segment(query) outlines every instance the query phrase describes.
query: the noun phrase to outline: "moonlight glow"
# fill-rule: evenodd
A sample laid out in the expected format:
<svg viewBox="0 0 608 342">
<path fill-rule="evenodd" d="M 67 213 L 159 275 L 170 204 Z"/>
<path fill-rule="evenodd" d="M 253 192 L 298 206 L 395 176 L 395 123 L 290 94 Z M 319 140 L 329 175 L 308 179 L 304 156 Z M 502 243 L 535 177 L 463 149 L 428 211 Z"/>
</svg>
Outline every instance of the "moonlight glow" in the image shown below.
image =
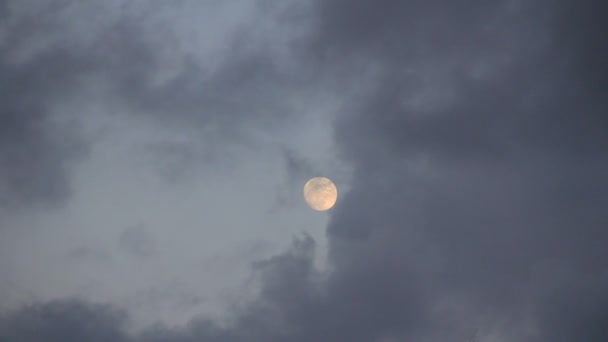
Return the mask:
<svg viewBox="0 0 608 342">
<path fill-rule="evenodd" d="M 332 208 L 336 202 L 338 193 L 335 184 L 327 178 L 323 177 L 316 177 L 309 180 L 304 187 L 304 197 L 308 205 L 313 209 L 319 211 L 324 211 Z"/>
</svg>

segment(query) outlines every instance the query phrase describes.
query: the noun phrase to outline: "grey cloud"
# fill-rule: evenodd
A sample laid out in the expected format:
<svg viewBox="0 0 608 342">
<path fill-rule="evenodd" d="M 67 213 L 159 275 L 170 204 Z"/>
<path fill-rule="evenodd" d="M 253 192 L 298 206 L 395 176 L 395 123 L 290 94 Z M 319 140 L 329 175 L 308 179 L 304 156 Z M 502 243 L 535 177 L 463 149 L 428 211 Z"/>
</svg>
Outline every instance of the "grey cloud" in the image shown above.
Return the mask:
<svg viewBox="0 0 608 342">
<path fill-rule="evenodd" d="M 1 206 L 10 209 L 30 206 L 37 203 L 58 204 L 67 199 L 70 193 L 68 176 L 71 164 L 85 154 L 91 142 L 81 135 L 77 124 L 67 126 L 55 124 L 59 104 L 85 99 L 126 107 L 126 112 L 135 112 L 164 124 L 210 127 L 211 131 L 198 138 L 220 150 L 227 142 L 251 143 L 246 126 L 253 124 L 263 127 L 290 117 L 285 101 L 290 95 L 289 90 L 302 82 L 278 67 L 274 58 L 267 51 L 251 47 L 254 40 L 244 31 L 230 38 L 231 54 L 222 61 L 217 69 L 207 70 L 198 62 L 178 52 L 166 59 L 167 46 L 174 44 L 177 38 L 169 34 L 159 34 L 160 27 L 149 26 L 145 20 L 129 12 L 121 13 L 114 18 L 106 13 L 111 24 L 106 27 L 87 26 L 86 19 L 96 8 L 69 2 L 59 6 L 32 6 L 31 14 L 2 12 L 11 19 L 2 25 L 5 38 L 1 45 L 0 82 L 5 85 L 0 100 L 2 107 L 0 143 Z M 178 69 L 177 75 L 159 84 L 155 78 L 167 68 Z M 82 17 L 68 18 L 62 11 L 76 6 Z M 91 29 L 91 37 L 83 38 L 73 34 L 73 30 L 82 30 Z M 16 3 L 3 1 L 0 8 L 8 8 Z"/>
<path fill-rule="evenodd" d="M 92 248 L 88 246 L 82 246 L 69 250 L 65 255 L 66 260 L 71 262 L 92 261 L 102 261 L 106 260 L 111 259 L 110 255 L 107 252 L 97 248 Z"/>
<path fill-rule="evenodd" d="M 29 306 L 9 315 L 0 316 L 0 340 L 28 342 L 41 341 L 60 342 L 95 341 L 129 341 L 124 329 L 126 322 L 124 313 L 107 306 L 86 303 L 74 300 L 67 300 Z"/>
<path fill-rule="evenodd" d="M 42 198 L 60 199 L 66 197 L 68 192 L 64 161 L 78 151 L 77 140 L 70 145 L 77 147 L 64 149 L 60 142 L 53 139 L 52 127 L 47 121 L 49 114 L 48 104 L 50 93 L 59 88 L 67 87 L 71 80 L 64 80 L 64 74 L 69 73 L 72 66 L 69 55 L 61 51 L 44 55 L 21 66 L 11 66 L 4 53 L 0 67 L 1 82 L 7 86 L 1 95 L 2 115 L 0 139 L 1 179 L 2 207 L 19 205 Z M 57 83 L 49 84 L 50 78 L 58 78 Z M 8 50 L 10 46 L 2 48 Z"/>
<path fill-rule="evenodd" d="M 125 84 L 137 76 L 124 71 L 134 70 L 129 65 L 135 60 L 143 61 L 137 53 L 136 44 L 125 44 L 126 48 L 112 51 L 107 42 L 125 39 L 129 41 L 128 32 L 122 32 L 120 27 L 92 47 L 80 46 L 70 38 L 62 35 L 60 25 L 51 8 L 38 20 L 25 16 L 20 19 L 8 15 L 11 20 L 2 25 L 6 38 L 0 47 L 2 51 L 0 62 L 0 82 L 5 85 L 0 98 L 1 111 L 0 154 L 0 189 L 2 196 L 0 204 L 3 208 L 13 209 L 40 204 L 59 204 L 66 200 L 70 193 L 68 175 L 70 164 L 87 151 L 88 143 L 79 133 L 77 124 L 57 124 L 57 104 L 76 100 L 85 95 L 80 91 L 84 82 L 93 75 L 109 72 L 115 76 L 116 83 Z M 21 51 L 33 51 L 20 56 Z M 122 65 L 124 70 L 114 73 Z M 2 2 L 6 6 L 11 2 Z M 110 53 L 116 58 L 109 58 Z"/>
<path fill-rule="evenodd" d="M 571 341 L 575 340 L 602 341 L 608 338 L 608 330 L 606 326 L 608 315 L 606 308 L 608 304 L 608 298 L 606 294 L 607 281 L 605 275 L 583 274 L 576 274 L 570 279 L 565 279 L 558 283 L 559 288 L 542 295 L 539 315 L 541 318 L 539 324 L 542 335 L 534 341 Z"/>
<path fill-rule="evenodd" d="M 288 176 L 290 182 L 301 182 L 306 180 L 309 178 L 318 174 L 318 171 L 314 170 L 314 166 L 304 158 L 298 155 L 295 151 L 288 149 L 284 149 L 283 152 L 284 157 Z"/>
<path fill-rule="evenodd" d="M 605 153 L 608 129 L 605 114 L 606 49 L 601 34 L 606 25 L 600 14 L 606 5 L 578 2 L 469 1 L 465 5 L 452 2 L 317 1 L 317 29 L 310 35 L 308 59 L 322 71 L 337 70 L 324 76 L 331 84 L 344 70 L 363 87 L 355 89 L 348 84 L 336 90 L 346 104 L 334 128 L 342 154 L 354 166 L 353 188 L 333 212 L 328 230 L 332 273 L 325 278 L 312 268 L 313 241 L 302 239 L 290 251 L 256 265 L 263 284 L 260 297 L 236 315 L 228 327 L 209 321 L 193 321 L 186 328 L 152 328 L 134 338 L 149 341 L 409 341 L 466 341 L 476 330 L 480 340 L 496 335 L 496 339 L 530 341 L 602 341 L 606 339 L 607 246 L 608 161 Z M 219 84 L 222 91 L 239 84 L 237 74 L 249 75 L 243 91 L 262 105 L 271 86 L 263 82 L 262 93 L 249 92 L 258 72 L 273 76 L 272 67 L 256 58 Z M 9 322 L 27 321 L 30 316 L 18 313 L 4 318 L 0 335 L 17 336 Z M 238 111 L 242 108 L 232 102 L 221 110 Z M 104 329 L 113 333 L 121 324 L 113 323 Z M 41 326 L 55 326 L 52 319 Z M 359 72 L 369 66 L 371 73 Z"/>
<path fill-rule="evenodd" d="M 277 200 L 279 207 L 284 206 L 293 206 L 295 199 L 300 198 L 303 184 L 310 178 L 320 174 L 314 170 L 314 166 L 308 160 L 297 154 L 297 152 L 287 148 L 281 149 L 286 171 L 286 179 L 277 191 Z"/>
<path fill-rule="evenodd" d="M 155 240 L 144 224 L 139 224 L 134 226 L 126 228 L 120 236 L 118 245 L 121 250 L 133 256 L 140 258 L 146 258 L 154 255 L 158 252 L 157 249 Z"/>
<path fill-rule="evenodd" d="M 305 341 L 300 337 L 290 337 L 291 333 L 283 328 L 284 323 L 303 314 L 307 317 L 306 309 L 310 307 L 308 300 L 314 296 L 311 291 L 314 287 L 311 282 L 313 278 L 312 256 L 314 249 L 314 243 L 311 238 L 305 237 L 295 241 L 293 248 L 283 254 L 258 263 L 254 267 L 255 272 L 263 284 L 260 298 L 236 316 L 231 324 L 224 326 L 208 320 L 195 319 L 186 326 L 176 328 L 160 325 L 152 326 L 137 334 L 128 334 L 129 322 L 126 313 L 111 307 L 74 299 L 37 304 L 0 316 L 0 338 L 4 341 L 103 341 L 216 341 L 220 342 L 233 341 Z M 307 336 L 315 333 L 303 332 Z"/>
<path fill-rule="evenodd" d="M 3 316 L 0 322 L 0 336 L 10 337 L 9 341 L 42 341 L 42 336 L 76 338 L 90 334 L 103 338 L 113 335 L 119 342 L 129 335 L 129 341 L 286 341 L 302 342 L 312 340 L 327 341 L 340 340 L 363 341 L 374 341 L 399 335 L 401 329 L 414 328 L 421 320 L 417 316 L 417 299 L 400 297 L 397 293 L 410 286 L 393 280 L 391 276 L 378 267 L 374 273 L 354 272 L 330 280 L 328 285 L 323 285 L 323 276 L 315 271 L 313 265 L 314 241 L 306 236 L 295 241 L 292 247 L 286 252 L 254 265 L 254 270 L 262 285 L 260 296 L 233 317 L 228 324 L 219 324 L 209 320 L 194 319 L 185 327 L 152 326 L 137 334 L 127 334 L 128 317 L 116 310 L 75 300 L 42 304 Z M 68 323 L 76 324 L 72 317 L 77 317 L 83 321 L 101 322 L 95 325 L 100 331 L 93 330 L 67 329 Z M 368 276 L 377 279 L 379 286 L 359 287 L 352 284 L 368 281 Z M 386 307 L 397 304 L 406 306 L 407 310 L 385 311 Z M 399 324 L 400 328 L 394 329 L 394 324 Z M 386 329 L 378 332 L 378 327 Z M 380 326 L 375 325 L 381 320 Z"/>
<path fill-rule="evenodd" d="M 598 92 L 606 75 L 605 66 L 595 59 L 606 50 L 595 40 L 604 25 L 593 13 L 602 9 L 583 6 L 572 12 L 567 2 L 553 5 L 512 3 L 512 12 L 506 16 L 497 9 L 507 10 L 506 3 L 469 3 L 480 11 L 430 5 L 388 2 L 338 6 L 338 2 L 325 3 L 328 29 L 319 34 L 319 46 L 325 48 L 337 46 L 360 58 L 356 63 L 377 63 L 378 67 L 371 91 L 364 98 L 356 98 L 335 128 L 344 152 L 356 164 L 353 191 L 333 217 L 329 229 L 331 251 L 337 277 L 347 269 L 364 272 L 379 268 L 392 275 L 392 280 L 422 285 L 399 292 L 398 297 L 423 299 L 422 310 L 452 302 L 459 305 L 432 314 L 421 324 L 429 337 L 431 331 L 444 331 L 438 339 L 456 339 L 462 326 L 490 330 L 493 322 L 506 321 L 512 324 L 502 337 L 548 341 L 556 339 L 602 341 L 605 337 L 601 327 L 608 311 L 598 293 L 584 295 L 586 288 L 605 289 L 605 245 L 608 237 L 600 222 L 605 222 L 608 187 L 604 176 L 608 163 L 604 152 L 608 128 L 603 114 L 608 104 Z M 416 101 L 418 87 L 426 87 L 447 93 L 434 95 L 439 104 L 407 106 Z M 375 28 L 359 33 L 359 18 L 370 18 Z M 396 316 L 403 308 L 388 303 L 383 310 Z M 571 266 L 575 270 L 565 278 L 556 278 L 556 273 Z M 492 65 L 487 72 L 475 73 L 478 63 Z M 356 285 L 377 287 L 376 279 Z M 369 329 L 385 330 L 380 320 Z M 510 54 L 504 62 L 495 52 Z M 581 280 L 598 273 L 602 275 L 587 281 Z M 416 336 L 406 330 L 403 339 Z M 413 164 L 423 164 L 423 172 L 416 168 Z"/>
</svg>

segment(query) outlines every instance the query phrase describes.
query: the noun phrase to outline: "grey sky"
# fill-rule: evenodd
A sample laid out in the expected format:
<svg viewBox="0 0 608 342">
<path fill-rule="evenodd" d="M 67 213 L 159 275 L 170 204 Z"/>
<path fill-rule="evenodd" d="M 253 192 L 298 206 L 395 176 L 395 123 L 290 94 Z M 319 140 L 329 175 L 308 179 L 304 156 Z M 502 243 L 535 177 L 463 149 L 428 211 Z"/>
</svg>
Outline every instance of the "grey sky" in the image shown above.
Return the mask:
<svg viewBox="0 0 608 342">
<path fill-rule="evenodd" d="M 121 1 L 0 1 L 0 341 L 342 341 L 381 342 L 406 341 L 525 341 L 603 341 L 608 339 L 608 213 L 607 103 L 608 51 L 602 37 L 605 6 L 591 1 L 315 1 Z M 300 195 L 305 179 L 320 175 L 333 178 L 342 191 L 336 207 L 326 214 L 307 209 Z"/>
</svg>

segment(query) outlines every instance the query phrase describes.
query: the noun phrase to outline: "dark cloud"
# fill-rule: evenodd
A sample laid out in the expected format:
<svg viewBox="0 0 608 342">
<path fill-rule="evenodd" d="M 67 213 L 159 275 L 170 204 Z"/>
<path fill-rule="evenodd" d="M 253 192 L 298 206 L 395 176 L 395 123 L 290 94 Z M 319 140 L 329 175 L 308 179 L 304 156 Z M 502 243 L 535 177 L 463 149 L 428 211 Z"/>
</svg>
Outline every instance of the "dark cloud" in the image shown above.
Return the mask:
<svg viewBox="0 0 608 342">
<path fill-rule="evenodd" d="M 144 47 L 130 42 L 130 29 L 119 25 L 106 32 L 106 36 L 83 45 L 68 36 L 60 22 L 61 18 L 56 15 L 52 6 L 32 15 L 20 14 L 18 18 L 10 15 L 2 27 L 6 38 L 0 46 L 0 81 L 4 86 L 0 96 L 0 206 L 9 209 L 35 206 L 39 204 L 61 204 L 70 194 L 68 175 L 70 163 L 87 151 L 88 141 L 80 135 L 78 124 L 73 118 L 68 124 L 61 121 L 62 115 L 56 105 L 78 101 L 85 95 L 82 90 L 90 87 L 89 81 L 96 75 L 110 73 L 115 84 L 124 85 L 135 79 L 142 79 L 142 74 L 133 74 L 132 62 L 136 60 L 142 61 L 136 65 L 145 65 L 145 53 L 140 53 Z M 117 49 L 110 46 L 116 41 L 125 43 L 125 48 Z M 4 8 L 10 2 L 3 2 Z M 86 111 L 82 106 L 79 110 Z"/>
<path fill-rule="evenodd" d="M 5 207 L 35 201 L 39 198 L 64 198 L 67 194 L 67 180 L 64 173 L 64 161 L 78 148 L 64 151 L 60 143 L 52 139 L 52 125 L 47 121 L 50 110 L 47 103 L 52 92 L 58 88 L 67 87 L 72 80 L 64 80 L 64 74 L 69 73 L 72 66 L 71 55 L 61 51 L 40 55 L 34 60 L 21 65 L 11 65 L 6 52 L 11 48 L 3 45 L 0 64 L 0 82 L 5 85 L 0 100 L 2 108 L 0 140 L 0 172 L 1 206 Z M 54 77 L 59 79 L 56 83 L 51 81 Z"/>
<path fill-rule="evenodd" d="M 501 335 L 542 340 L 603 340 L 607 308 L 598 292 L 587 292 L 588 287 L 605 289 L 607 256 L 603 247 L 607 241 L 605 205 L 608 201 L 606 142 L 608 127 L 604 114 L 608 105 L 599 92 L 606 77 L 605 65 L 596 58 L 605 51 L 597 36 L 605 24 L 592 14 L 602 9 L 582 5 L 503 2 L 471 2 L 465 9 L 427 4 L 361 1 L 359 5 L 339 6 L 334 2 L 325 3 L 328 28 L 319 34 L 319 46 L 356 55 L 355 64 L 377 63 L 371 92 L 354 100 L 335 128 L 343 151 L 355 164 L 354 189 L 332 218 L 329 230 L 332 256 L 338 279 L 341 272 L 369 272 L 379 267 L 393 279 L 421 286 L 401 290 L 396 297 L 423 299 L 422 310 L 447 305 L 424 319 L 425 330 L 445 333 L 438 340 L 455 340 L 463 326 L 489 331 L 495 322 L 510 322 Z M 357 284 L 355 289 L 378 286 L 375 278 Z M 360 18 L 369 18 L 374 29 L 360 30 Z M 388 304 L 383 309 L 395 315 L 406 307 Z M 391 330 L 403 324 L 383 328 L 381 320 L 370 329 Z M 558 272 L 571 268 L 572 272 L 560 277 Z M 402 338 L 415 336 L 406 331 Z M 429 95 L 420 105 L 419 97 Z"/>
<path fill-rule="evenodd" d="M 10 315 L 0 317 L 0 341 L 11 341 L 32 342 L 36 341 L 63 342 L 92 341 L 129 341 L 124 329 L 126 322 L 124 313 L 103 305 L 89 304 L 74 300 L 68 300 L 30 306 L 22 309 Z"/>
<path fill-rule="evenodd" d="M 606 101 L 606 46 L 601 35 L 608 28 L 600 13 L 605 13 L 605 5 L 592 2 L 468 1 L 464 3 L 447 2 L 347 1 L 317 1 L 316 29 L 311 33 L 306 60 L 328 74 L 318 76 L 334 85 L 346 73 L 346 83 L 336 92 L 346 102 L 334 128 L 342 156 L 355 168 L 352 188 L 333 212 L 328 229 L 331 275 L 319 275 L 312 266 L 313 242 L 307 238 L 297 241 L 292 250 L 254 266 L 262 284 L 260 297 L 236 315 L 230 326 L 195 320 L 184 328 L 155 327 L 133 338 L 148 341 L 443 341 L 467 341 L 475 331 L 479 341 L 496 339 L 527 341 L 602 341 L 607 340 L 608 246 L 608 177 Z M 274 75 L 272 63 L 256 57 L 227 74 L 214 90 L 220 94 L 232 90 L 244 100 L 218 105 L 218 113 L 238 113 L 244 104 L 269 104 L 268 111 L 275 110 L 271 82 L 258 74 Z M 0 335 L 16 341 L 35 340 L 39 330 L 53 336 L 75 312 L 94 317 L 105 310 L 80 304 L 56 312 L 51 305 L 34 316 L 30 308 L 2 318 Z M 154 102 L 159 106 L 188 105 L 184 112 L 192 112 L 198 103 L 185 100 L 179 88 L 197 79 L 184 78 L 168 86 L 176 103 Z M 94 332 L 124 338 L 120 322 L 111 319 Z M 80 327 L 66 333 L 87 337 Z M 294 171 L 301 168 L 292 160 Z"/>
</svg>

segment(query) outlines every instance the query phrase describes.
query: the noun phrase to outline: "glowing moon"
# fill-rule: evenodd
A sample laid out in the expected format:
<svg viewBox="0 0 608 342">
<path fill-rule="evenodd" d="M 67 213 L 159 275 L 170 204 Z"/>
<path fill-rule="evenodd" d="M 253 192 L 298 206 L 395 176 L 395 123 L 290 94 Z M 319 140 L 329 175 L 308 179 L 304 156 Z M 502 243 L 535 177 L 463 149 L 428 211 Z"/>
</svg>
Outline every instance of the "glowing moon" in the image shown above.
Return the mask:
<svg viewBox="0 0 608 342">
<path fill-rule="evenodd" d="M 319 211 L 324 211 L 333 207 L 336 202 L 338 193 L 337 188 L 333 182 L 327 178 L 323 177 L 316 177 L 308 180 L 304 187 L 304 197 L 308 205 L 313 209 Z"/>
</svg>

